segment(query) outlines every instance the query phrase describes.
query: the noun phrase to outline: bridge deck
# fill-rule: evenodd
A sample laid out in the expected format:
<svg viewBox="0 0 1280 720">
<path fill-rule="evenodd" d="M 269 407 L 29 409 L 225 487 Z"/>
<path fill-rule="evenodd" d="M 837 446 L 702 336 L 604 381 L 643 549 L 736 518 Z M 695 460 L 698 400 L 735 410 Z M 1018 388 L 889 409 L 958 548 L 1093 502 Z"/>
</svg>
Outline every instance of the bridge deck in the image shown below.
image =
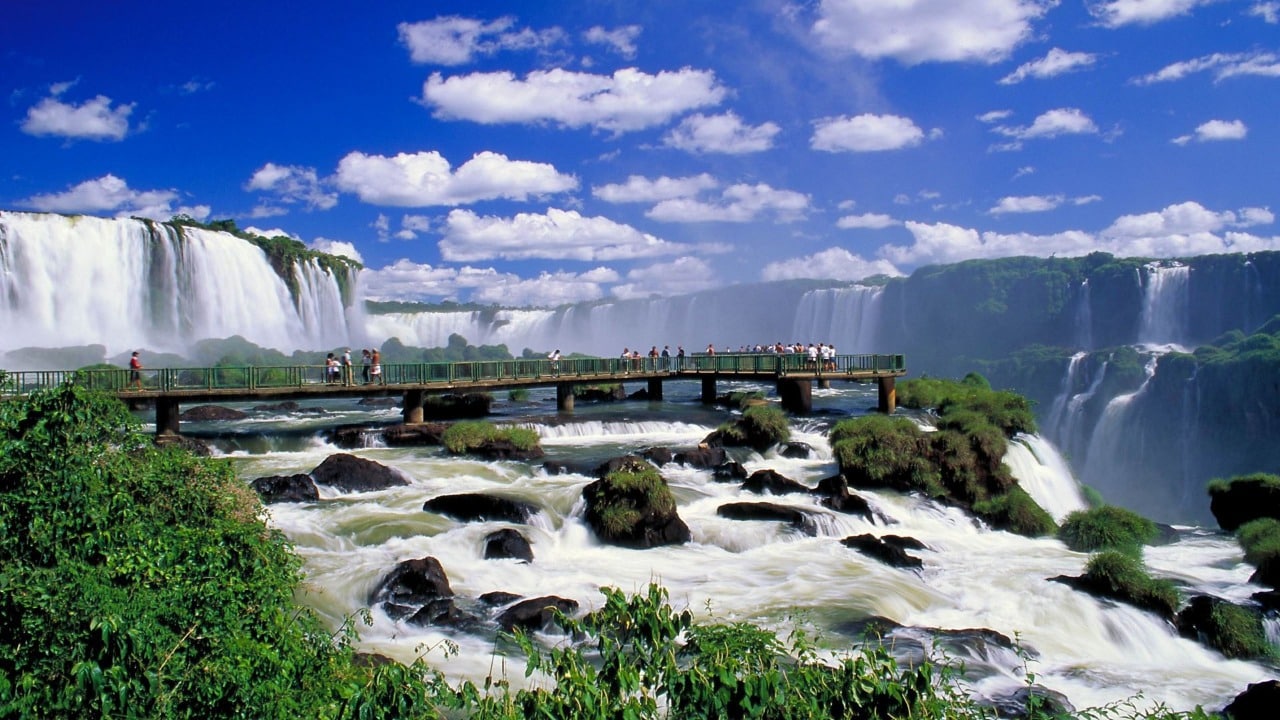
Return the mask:
<svg viewBox="0 0 1280 720">
<path fill-rule="evenodd" d="M 114 393 L 122 398 L 164 398 L 177 401 L 248 400 L 262 398 L 353 397 L 399 393 L 415 390 L 431 393 L 480 392 L 506 388 L 704 378 L 755 380 L 799 379 L 864 381 L 906 375 L 904 355 L 838 355 L 828 363 L 811 364 L 803 354 L 748 354 L 696 355 L 679 360 L 675 358 L 566 358 L 554 363 L 546 359 L 383 364 L 381 382 L 364 384 L 361 365 L 353 365 L 349 382 L 340 377 L 338 382 L 326 382 L 324 366 L 238 366 L 144 369 L 140 371 L 141 389 L 131 380 L 130 369 L 112 369 L 17 371 L 0 374 L 0 395 L 24 394 L 70 381 Z"/>
</svg>

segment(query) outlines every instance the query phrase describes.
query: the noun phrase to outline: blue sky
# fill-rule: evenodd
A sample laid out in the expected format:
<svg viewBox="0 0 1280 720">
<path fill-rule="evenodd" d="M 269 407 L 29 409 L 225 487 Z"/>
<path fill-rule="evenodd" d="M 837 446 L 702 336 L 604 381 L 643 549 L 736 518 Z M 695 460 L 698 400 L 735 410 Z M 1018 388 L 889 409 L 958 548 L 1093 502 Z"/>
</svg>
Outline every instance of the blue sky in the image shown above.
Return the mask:
<svg viewBox="0 0 1280 720">
<path fill-rule="evenodd" d="M 8 120 L 2 131 L 0 208 L 164 218 L 180 213 L 293 235 L 313 246 L 359 257 L 370 298 L 533 305 L 678 294 L 738 283 L 791 278 L 850 280 L 968 258 L 1108 252 L 1159 257 L 1280 248 L 1274 213 L 1280 174 L 1280 0 L 567 0 L 563 2 L 78 2 L 6 2 L 0 33 Z"/>
</svg>

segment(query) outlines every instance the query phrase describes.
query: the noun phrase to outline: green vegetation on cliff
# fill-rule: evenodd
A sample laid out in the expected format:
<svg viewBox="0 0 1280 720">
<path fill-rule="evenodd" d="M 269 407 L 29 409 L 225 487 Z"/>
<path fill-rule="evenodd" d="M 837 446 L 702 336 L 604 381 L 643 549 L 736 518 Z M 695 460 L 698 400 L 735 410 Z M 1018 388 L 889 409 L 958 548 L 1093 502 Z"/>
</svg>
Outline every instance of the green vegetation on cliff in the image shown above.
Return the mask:
<svg viewBox="0 0 1280 720">
<path fill-rule="evenodd" d="M 1028 401 L 1013 393 L 992 390 L 981 376 L 971 375 L 961 382 L 928 378 L 910 380 L 899 385 L 899 399 L 904 407 L 933 410 L 937 414 L 936 431 L 926 432 L 908 418 L 871 416 L 838 422 L 828 436 L 841 471 L 853 486 L 886 487 L 904 492 L 919 491 L 931 497 L 966 507 L 995 527 L 1031 536 L 1049 534 L 1056 529 L 1051 517 L 1018 486 L 1003 461 L 1010 437 L 1019 432 L 1034 432 L 1035 425 Z"/>
</svg>

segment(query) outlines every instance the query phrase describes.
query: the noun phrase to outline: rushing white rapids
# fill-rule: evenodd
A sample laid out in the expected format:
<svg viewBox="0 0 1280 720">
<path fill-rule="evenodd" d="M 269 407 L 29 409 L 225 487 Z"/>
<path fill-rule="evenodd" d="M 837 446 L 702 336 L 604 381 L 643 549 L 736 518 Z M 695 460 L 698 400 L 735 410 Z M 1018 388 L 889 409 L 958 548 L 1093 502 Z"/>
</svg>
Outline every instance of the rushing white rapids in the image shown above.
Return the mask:
<svg viewBox="0 0 1280 720">
<path fill-rule="evenodd" d="M 1043 685 L 1065 693 L 1078 708 L 1141 695 L 1140 705 L 1162 702 L 1173 708 L 1217 707 L 1268 672 L 1256 664 L 1228 660 L 1175 632 L 1154 615 L 1091 597 L 1048 578 L 1080 574 L 1088 556 L 1068 550 L 1061 542 L 991 531 L 961 511 L 896 493 L 862 491 L 877 519 L 831 512 L 807 495 L 757 496 L 713 479 L 710 472 L 672 464 L 662 468 L 694 540 L 682 546 L 632 550 L 602 545 L 582 521 L 582 489 L 595 478 L 575 473 L 548 475 L 536 464 L 458 459 L 432 449 L 367 448 L 354 452 L 408 473 L 413 484 L 380 492 L 345 495 L 323 487 L 320 503 L 272 505 L 271 522 L 288 534 L 306 561 L 307 591 L 302 599 L 336 624 L 367 605 L 371 590 L 398 561 L 432 555 L 442 563 L 461 602 L 498 589 L 530 597 L 552 594 L 575 599 L 586 609 L 600 605 L 602 584 L 637 592 L 655 580 L 669 589 L 673 603 L 705 618 L 707 605 L 716 616 L 785 629 L 797 623 L 813 624 L 831 649 L 847 648 L 859 638 L 852 624 L 873 615 L 908 626 L 949 629 L 989 628 L 1013 638 L 1038 655 L 1028 665 Z M 540 432 L 549 459 L 580 465 L 653 446 L 692 447 L 717 425 L 696 402 L 697 383 L 671 383 L 667 403 L 584 406 L 549 425 L 536 417 L 552 399 L 534 394 L 526 423 Z M 524 682 L 521 662 L 504 654 L 491 637 L 396 622 L 374 608 L 372 626 L 361 628 L 361 647 L 407 661 L 423 654 L 451 676 L 478 679 L 502 671 L 515 684 Z M 1253 590 L 1237 544 L 1221 534 L 1185 532 L 1179 542 L 1147 550 L 1151 570 L 1197 591 L 1243 600 Z M 1057 517 L 1081 505 L 1078 491 L 1050 444 L 1030 435 L 1015 441 L 1006 461 L 1030 493 Z M 500 522 L 462 523 L 421 509 L 432 496 L 479 491 L 534 503 L 542 509 L 528 526 Z M 810 486 L 836 470 L 824 433 L 831 420 L 804 420 L 793 425 L 793 438 L 814 448 L 805 460 L 747 453 L 739 458 L 750 472 L 767 467 Z M 243 477 L 308 471 L 338 449 L 315 441 L 266 452 L 232 454 Z M 839 538 L 862 533 L 907 535 L 926 543 L 921 571 L 893 569 L 842 545 Z M 964 655 L 976 692 L 993 695 L 1024 684 L 1022 661 L 1010 650 Z M 776 522 L 724 520 L 715 511 L 724 502 L 761 500 L 798 507 L 815 517 L 813 536 Z M 484 535 L 511 526 L 529 538 L 536 559 L 530 564 L 482 558 Z M 871 390 L 849 385 L 814 395 L 819 408 L 857 414 L 872 403 Z M 444 642 L 457 643 L 461 653 L 445 660 Z M 520 415 L 519 407 L 503 406 L 503 416 Z"/>
<path fill-rule="evenodd" d="M 295 267 L 296 300 L 260 248 L 230 234 L 185 227 L 180 236 L 172 226 L 134 220 L 6 212 L 0 210 L 0 328 L 0 352 L 21 347 L 56 347 L 102 344 L 113 354 L 136 347 L 182 354 L 200 339 L 240 336 L 259 345 L 288 351 L 342 346 L 362 336 L 363 310 L 345 307 L 337 280 L 312 261 Z"/>
</svg>

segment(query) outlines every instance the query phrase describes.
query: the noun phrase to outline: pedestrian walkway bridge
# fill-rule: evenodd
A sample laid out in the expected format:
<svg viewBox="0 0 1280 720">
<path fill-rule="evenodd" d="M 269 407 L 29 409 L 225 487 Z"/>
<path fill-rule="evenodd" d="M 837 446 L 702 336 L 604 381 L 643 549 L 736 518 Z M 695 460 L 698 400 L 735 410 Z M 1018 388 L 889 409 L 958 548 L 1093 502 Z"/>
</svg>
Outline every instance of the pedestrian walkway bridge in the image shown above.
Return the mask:
<svg viewBox="0 0 1280 720">
<path fill-rule="evenodd" d="M 564 358 L 558 361 L 534 359 L 424 363 L 383 363 L 381 379 L 366 383 L 359 365 L 335 382 L 326 381 L 325 366 L 225 366 L 206 368 L 141 369 L 141 390 L 130 378 L 130 369 L 45 370 L 0 372 L 0 397 L 19 395 L 71 381 L 108 392 L 133 403 L 154 403 L 157 435 L 178 434 L 180 404 L 238 401 L 402 395 L 405 423 L 421 423 L 425 397 L 434 394 L 479 392 L 526 387 L 557 387 L 557 409 L 567 412 L 573 410 L 573 386 L 645 381 L 650 400 L 661 400 L 664 381 L 700 379 L 703 402 L 715 402 L 717 380 L 775 381 L 783 407 L 794 412 L 809 412 L 813 384 L 835 381 L 877 382 L 879 411 L 892 413 L 896 405 L 895 378 L 906 374 L 905 355 L 837 355 L 828 361 L 810 362 L 804 354 L 742 354 L 694 355 L 683 358 Z"/>
</svg>

